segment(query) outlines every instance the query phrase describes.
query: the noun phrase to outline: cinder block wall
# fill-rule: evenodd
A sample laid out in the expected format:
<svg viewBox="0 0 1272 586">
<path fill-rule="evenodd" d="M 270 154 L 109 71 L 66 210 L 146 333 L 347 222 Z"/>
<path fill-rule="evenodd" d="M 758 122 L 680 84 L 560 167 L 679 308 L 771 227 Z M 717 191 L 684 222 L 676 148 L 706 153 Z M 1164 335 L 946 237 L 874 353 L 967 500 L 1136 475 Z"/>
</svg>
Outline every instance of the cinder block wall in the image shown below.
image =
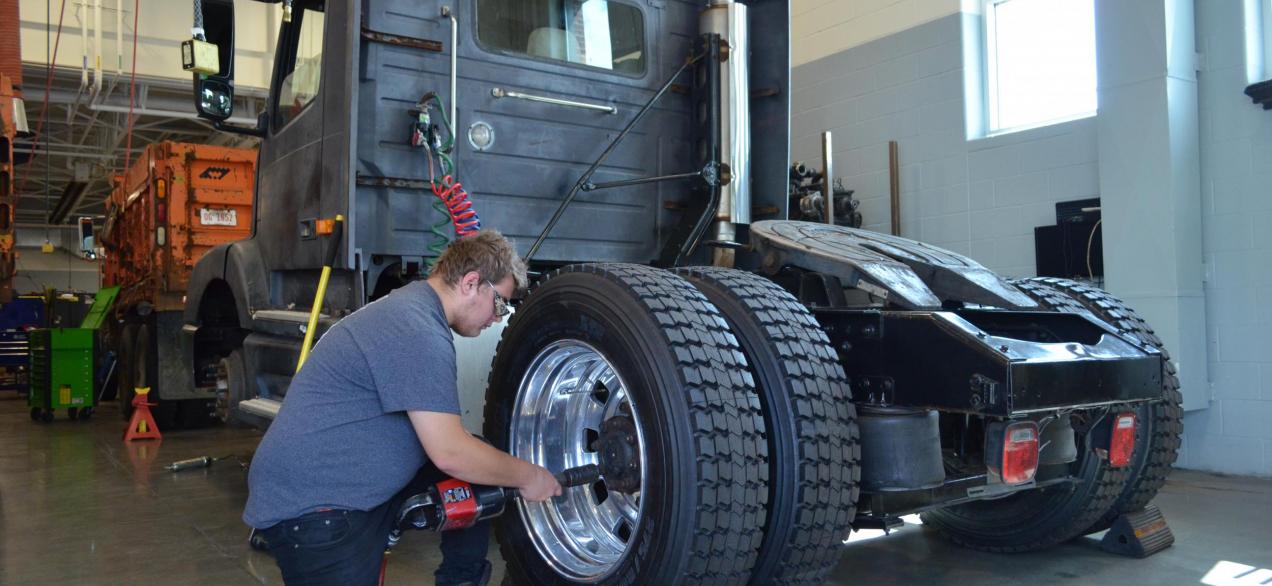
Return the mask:
<svg viewBox="0 0 1272 586">
<path fill-rule="evenodd" d="M 928 22 L 913 12 L 913 25 L 882 37 L 843 32 L 844 38 L 871 39 L 850 47 L 827 49 L 825 28 L 814 19 L 799 19 L 800 3 L 796 1 L 793 33 L 792 158 L 820 167 L 820 131 L 834 131 L 835 172 L 862 202 L 866 228 L 886 232 L 890 224 L 887 141 L 898 140 L 901 160 L 902 234 L 967 254 L 994 270 L 1012 276 L 1034 275 L 1033 227 L 1054 223 L 1054 202 L 1100 196 L 1095 117 L 1007 135 L 973 140 L 966 139 L 963 50 L 964 18 L 977 18 L 954 13 Z M 1230 473 L 1272 476 L 1272 111 L 1262 111 L 1241 93 L 1246 84 L 1242 3 L 1223 0 L 1196 0 L 1197 44 L 1205 63 L 1199 74 L 1203 219 L 1209 388 L 1187 390 L 1209 397 L 1208 408 L 1187 413 L 1180 467 Z M 840 26 L 851 28 L 862 24 L 851 20 Z"/>
<path fill-rule="evenodd" d="M 1208 358 L 1211 386 L 1211 408 L 1186 414 L 1184 467 L 1238 474 L 1272 475 L 1272 111 L 1261 110 L 1241 92 L 1247 86 L 1242 3 L 1217 0 L 1196 1 L 1197 47 L 1205 59 L 1199 82 L 1203 230 Z"/>
</svg>

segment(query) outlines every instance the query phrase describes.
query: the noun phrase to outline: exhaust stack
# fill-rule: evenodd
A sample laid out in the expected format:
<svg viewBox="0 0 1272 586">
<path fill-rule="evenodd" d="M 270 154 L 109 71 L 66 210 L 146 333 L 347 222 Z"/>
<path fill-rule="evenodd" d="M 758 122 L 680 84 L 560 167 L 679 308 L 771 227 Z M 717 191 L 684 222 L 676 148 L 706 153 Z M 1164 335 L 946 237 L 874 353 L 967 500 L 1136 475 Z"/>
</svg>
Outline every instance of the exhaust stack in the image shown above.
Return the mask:
<svg viewBox="0 0 1272 586">
<path fill-rule="evenodd" d="M 738 225 L 751 223 L 751 150 L 749 98 L 749 69 L 748 65 L 749 45 L 747 35 L 747 7 L 732 0 L 712 0 L 700 18 L 700 32 L 718 34 L 729 52 L 721 65 L 721 135 L 720 139 L 723 167 L 721 171 L 721 196 L 712 238 L 723 243 L 736 242 Z M 734 263 L 734 249 L 719 247 L 714 252 L 713 265 L 731 267 Z"/>
</svg>

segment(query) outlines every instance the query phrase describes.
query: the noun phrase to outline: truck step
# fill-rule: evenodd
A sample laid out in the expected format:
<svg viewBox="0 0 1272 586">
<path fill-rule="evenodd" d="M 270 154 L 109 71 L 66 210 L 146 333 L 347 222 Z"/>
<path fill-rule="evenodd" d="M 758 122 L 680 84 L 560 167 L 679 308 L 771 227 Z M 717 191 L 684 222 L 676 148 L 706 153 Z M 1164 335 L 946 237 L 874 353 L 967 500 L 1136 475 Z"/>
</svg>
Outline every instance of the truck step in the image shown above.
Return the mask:
<svg viewBox="0 0 1272 586">
<path fill-rule="evenodd" d="M 252 314 L 253 324 L 253 329 L 274 335 L 291 336 L 302 336 L 309 320 L 309 312 L 305 311 L 283 310 L 271 310 L 257 310 Z M 318 332 L 322 333 L 337 321 L 327 314 L 319 313 Z"/>
<path fill-rule="evenodd" d="M 255 399 L 241 401 L 238 405 L 238 409 L 246 413 L 266 418 L 273 420 L 277 417 L 282 401 L 260 398 Z"/>
</svg>

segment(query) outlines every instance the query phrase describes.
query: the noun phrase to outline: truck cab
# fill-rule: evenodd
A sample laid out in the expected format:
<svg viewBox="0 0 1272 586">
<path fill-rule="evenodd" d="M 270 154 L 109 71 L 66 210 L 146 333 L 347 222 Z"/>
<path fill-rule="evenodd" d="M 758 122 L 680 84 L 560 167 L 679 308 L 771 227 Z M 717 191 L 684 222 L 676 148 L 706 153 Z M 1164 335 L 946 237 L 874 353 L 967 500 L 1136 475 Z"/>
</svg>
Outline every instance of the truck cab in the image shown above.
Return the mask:
<svg viewBox="0 0 1272 586">
<path fill-rule="evenodd" d="M 434 152 L 410 144 L 423 109 L 440 140 L 453 140 L 451 174 L 467 193 L 483 225 L 499 229 L 524 252 L 534 242 L 578 176 L 692 52 L 698 29 L 699 2 L 609 2 L 482 0 L 422 2 L 294 0 L 280 34 L 268 106 L 255 128 L 220 127 L 261 136 L 251 238 L 212 250 L 197 266 L 187 299 L 185 345 L 198 386 L 212 386 L 222 358 L 235 350 L 254 384 L 250 399 L 281 400 L 294 365 L 326 245 L 339 247 L 319 328 L 426 272 L 430 262 L 455 234 L 430 187 L 443 170 Z M 579 260 L 649 263 L 657 261 L 684 218 L 699 212 L 702 186 L 686 179 L 581 193 L 536 256 L 546 267 Z M 772 217 L 784 216 L 786 204 L 788 82 L 787 3 L 756 2 L 748 13 L 752 36 L 749 87 L 764 89 L 751 103 L 748 127 L 763 129 L 762 148 L 753 149 L 753 204 Z M 697 171 L 702 139 L 693 114 L 692 76 L 683 75 L 593 176 L 598 183 Z M 196 77 L 196 106 L 216 119 L 230 116 L 213 105 L 233 103 L 232 3 L 204 3 L 207 37 L 221 48 L 221 73 Z M 318 220 L 347 217 L 345 237 L 332 244 L 317 232 Z"/>
</svg>

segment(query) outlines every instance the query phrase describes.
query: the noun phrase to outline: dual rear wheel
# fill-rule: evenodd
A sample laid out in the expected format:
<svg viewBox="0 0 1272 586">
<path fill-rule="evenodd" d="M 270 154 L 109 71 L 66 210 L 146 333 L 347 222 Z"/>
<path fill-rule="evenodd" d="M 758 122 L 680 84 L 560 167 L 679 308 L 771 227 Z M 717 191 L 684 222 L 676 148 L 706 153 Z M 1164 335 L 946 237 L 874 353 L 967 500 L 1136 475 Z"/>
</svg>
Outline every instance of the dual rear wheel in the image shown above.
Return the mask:
<svg viewBox="0 0 1272 586">
<path fill-rule="evenodd" d="M 848 533 L 857 494 L 857 433 L 846 378 L 811 315 L 790 295 L 760 277 L 738 271 L 709 268 L 669 272 L 637 265 L 604 264 L 566 266 L 536 288 L 511 320 L 494 362 L 487 398 L 486 434 L 498 447 L 555 471 L 592 462 L 602 466 L 602 482 L 569 489 L 562 499 L 523 505 L 498 520 L 500 540 L 509 575 L 518 583 L 551 584 L 593 583 L 710 584 L 822 583 Z"/>
</svg>

